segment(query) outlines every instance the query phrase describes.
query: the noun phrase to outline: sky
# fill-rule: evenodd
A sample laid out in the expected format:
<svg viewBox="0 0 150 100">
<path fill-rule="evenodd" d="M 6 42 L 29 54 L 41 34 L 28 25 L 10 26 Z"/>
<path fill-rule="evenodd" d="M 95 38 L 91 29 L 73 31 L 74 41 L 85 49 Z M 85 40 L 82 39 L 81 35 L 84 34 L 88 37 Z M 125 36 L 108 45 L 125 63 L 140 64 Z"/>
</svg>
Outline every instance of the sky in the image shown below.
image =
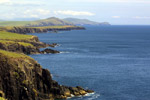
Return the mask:
<svg viewBox="0 0 150 100">
<path fill-rule="evenodd" d="M 66 18 L 70 17 L 77 18 L 88 19 L 93 21 L 102 22 L 108 22 L 114 25 L 150 25 L 150 0 L 0 0 L 0 19 L 5 20 L 10 20 L 22 18 L 26 19 L 31 18 L 38 18 L 42 19 L 51 17 Z"/>
</svg>

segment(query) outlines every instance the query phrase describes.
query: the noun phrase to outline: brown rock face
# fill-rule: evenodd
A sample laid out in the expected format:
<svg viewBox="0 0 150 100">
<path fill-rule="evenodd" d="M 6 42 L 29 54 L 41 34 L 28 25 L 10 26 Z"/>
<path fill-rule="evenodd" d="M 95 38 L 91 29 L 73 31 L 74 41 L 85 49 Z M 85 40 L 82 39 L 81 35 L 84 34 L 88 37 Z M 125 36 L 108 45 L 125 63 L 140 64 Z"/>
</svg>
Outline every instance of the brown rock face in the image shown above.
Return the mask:
<svg viewBox="0 0 150 100">
<path fill-rule="evenodd" d="M 90 91 L 88 90 L 84 90 L 83 88 L 79 87 L 71 87 L 63 86 L 59 85 L 56 81 L 52 80 L 51 74 L 50 73 L 47 69 L 43 69 L 36 61 L 31 58 L 27 57 L 28 56 L 16 58 L 8 57 L 4 54 L 0 53 L 0 96 L 5 98 L 9 100 L 45 100 L 49 99 L 50 100 L 68 98 L 66 97 L 71 97 L 71 95 L 75 95 L 76 96 L 80 95 L 84 95 Z"/>
<path fill-rule="evenodd" d="M 61 53 L 59 51 L 50 49 L 46 49 L 40 52 L 44 54 L 49 53 L 47 54 L 51 53 L 55 54 L 56 53 Z"/>
<path fill-rule="evenodd" d="M 35 28 L 29 27 L 14 27 L 11 29 L 7 29 L 6 31 L 10 32 L 23 34 L 32 33 L 45 33 L 51 31 L 55 32 L 60 31 L 64 31 L 77 30 L 85 30 L 85 28 L 83 27 L 74 26 L 70 27 L 58 28 L 40 28 L 36 27 L 38 28 L 34 27 Z"/>
<path fill-rule="evenodd" d="M 1 43 L 0 44 L 0 49 L 2 49 L 8 51 L 17 52 L 21 53 L 30 54 L 38 53 L 39 51 L 36 47 L 28 46 L 24 46 L 17 43 L 14 43 L 10 45 L 5 45 Z"/>
</svg>

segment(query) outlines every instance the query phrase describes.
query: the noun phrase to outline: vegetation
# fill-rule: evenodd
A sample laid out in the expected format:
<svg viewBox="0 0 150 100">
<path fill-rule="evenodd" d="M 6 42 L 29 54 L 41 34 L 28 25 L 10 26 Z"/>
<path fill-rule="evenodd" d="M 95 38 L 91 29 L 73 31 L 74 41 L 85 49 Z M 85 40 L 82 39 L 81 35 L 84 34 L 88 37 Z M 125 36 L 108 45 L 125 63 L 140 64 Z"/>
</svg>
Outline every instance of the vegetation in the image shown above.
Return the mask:
<svg viewBox="0 0 150 100">
<path fill-rule="evenodd" d="M 0 39 L 0 43 L 3 44 L 7 46 L 15 43 L 14 41 L 1 40 Z"/>
<path fill-rule="evenodd" d="M 28 40 L 32 38 L 34 36 L 30 35 L 25 35 L 14 33 L 4 31 L 0 31 L 0 40 L 7 40 L 5 39 L 10 40 Z"/>
<path fill-rule="evenodd" d="M 23 59 L 27 58 L 32 59 L 32 58 L 24 54 L 12 52 L 7 51 L 3 50 L 0 50 L 0 55 L 3 55 L 9 58 L 25 58 Z"/>
<path fill-rule="evenodd" d="M 0 100 L 7 100 L 5 98 L 1 97 L 0 96 Z"/>
<path fill-rule="evenodd" d="M 24 26 L 32 22 L 28 21 L 0 21 L 0 26 Z"/>
<path fill-rule="evenodd" d="M 0 26 L 31 26 L 29 27 L 36 26 L 36 27 L 39 26 L 56 26 L 60 25 L 58 26 L 69 25 L 73 25 L 73 24 L 67 21 L 59 19 L 54 17 L 53 17 L 51 18 L 45 19 L 34 21 L 0 21 Z"/>
<path fill-rule="evenodd" d="M 59 29 L 63 28 L 61 29 L 67 28 L 78 27 L 80 26 L 76 26 L 66 25 L 64 26 L 51 26 L 39 27 L 32 27 L 30 28 L 35 28 L 39 29 L 37 28 L 42 29 L 49 29 L 50 28 L 55 29 Z"/>
<path fill-rule="evenodd" d="M 76 25 L 111 25 L 107 22 L 101 22 L 101 23 L 88 20 L 89 19 L 84 19 L 70 18 L 65 18 L 64 20 L 71 22 Z"/>
<path fill-rule="evenodd" d="M 18 42 L 19 44 L 26 47 L 31 46 L 29 47 L 34 47 L 32 44 L 23 42 Z"/>
</svg>

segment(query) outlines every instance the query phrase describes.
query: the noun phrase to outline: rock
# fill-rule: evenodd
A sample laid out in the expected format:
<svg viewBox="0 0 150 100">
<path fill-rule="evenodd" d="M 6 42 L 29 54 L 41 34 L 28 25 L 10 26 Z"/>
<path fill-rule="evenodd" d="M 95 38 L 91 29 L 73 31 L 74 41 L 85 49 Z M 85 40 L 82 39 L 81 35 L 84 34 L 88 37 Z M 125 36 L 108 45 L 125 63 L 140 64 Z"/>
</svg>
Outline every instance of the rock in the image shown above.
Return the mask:
<svg viewBox="0 0 150 100">
<path fill-rule="evenodd" d="M 93 93 L 95 91 L 91 90 L 86 90 L 87 93 Z"/>
<path fill-rule="evenodd" d="M 4 29 L 9 32 L 18 33 L 22 34 L 33 33 L 46 33 L 50 31 L 56 32 L 59 31 L 63 31 L 78 30 L 85 30 L 85 28 L 84 27 L 74 26 L 67 26 L 69 27 L 66 27 L 62 28 L 64 27 L 60 28 L 59 27 L 57 28 L 45 27 L 39 28 L 41 27 L 14 27 L 10 29 L 6 29 L 8 28 Z"/>
<path fill-rule="evenodd" d="M 61 53 L 59 51 L 50 49 L 46 49 L 40 52 L 44 54 L 47 53 L 45 54 L 54 53 L 52 54 L 57 53 Z"/>
<path fill-rule="evenodd" d="M 44 69 L 33 59 L 29 57 L 24 55 L 24 56 L 19 57 L 20 53 L 18 56 L 14 57 L 7 56 L 7 54 L 0 53 L 0 96 L 1 96 L 9 100 L 48 100 L 61 99 L 65 99 L 72 96 L 73 95 L 77 96 L 84 95 L 88 93 L 92 93 L 94 91 L 90 90 L 85 90 L 81 87 L 80 86 L 74 87 L 69 87 L 57 84 L 59 83 L 55 81 L 54 81 L 51 76 L 50 72 L 46 69 Z M 11 55 L 16 55 L 16 53 L 12 53 Z"/>
<path fill-rule="evenodd" d="M 48 45 L 51 47 L 54 47 L 59 45 L 57 43 L 53 43 Z"/>
</svg>

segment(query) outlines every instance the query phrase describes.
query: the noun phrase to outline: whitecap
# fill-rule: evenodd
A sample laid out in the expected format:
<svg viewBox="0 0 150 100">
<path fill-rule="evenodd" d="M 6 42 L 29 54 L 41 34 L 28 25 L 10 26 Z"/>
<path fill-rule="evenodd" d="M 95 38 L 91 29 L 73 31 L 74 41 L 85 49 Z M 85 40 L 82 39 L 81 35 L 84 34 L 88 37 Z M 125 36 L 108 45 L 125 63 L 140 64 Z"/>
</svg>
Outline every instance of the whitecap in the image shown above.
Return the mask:
<svg viewBox="0 0 150 100">
<path fill-rule="evenodd" d="M 86 99 L 88 100 L 95 100 L 96 99 L 101 95 L 97 93 L 93 93 L 95 94 L 91 94 L 89 98 Z"/>
<path fill-rule="evenodd" d="M 59 52 L 62 53 L 69 53 L 71 52 L 64 51 Z"/>
</svg>

